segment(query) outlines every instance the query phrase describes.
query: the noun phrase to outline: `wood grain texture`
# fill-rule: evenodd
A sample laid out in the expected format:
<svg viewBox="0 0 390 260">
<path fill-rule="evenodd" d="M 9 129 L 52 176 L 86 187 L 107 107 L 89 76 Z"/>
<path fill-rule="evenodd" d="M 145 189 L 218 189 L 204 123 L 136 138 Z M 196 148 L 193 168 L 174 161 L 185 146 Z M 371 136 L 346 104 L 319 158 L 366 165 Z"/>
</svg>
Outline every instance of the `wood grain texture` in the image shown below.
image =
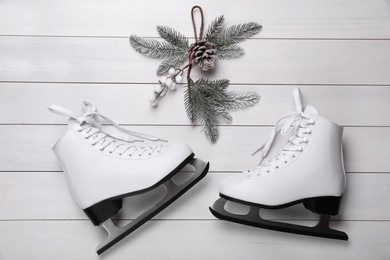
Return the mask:
<svg viewBox="0 0 390 260">
<path fill-rule="evenodd" d="M 36 260 L 56 259 L 60 260 L 119 259 L 304 259 L 389 260 L 390 250 L 390 163 L 390 112 L 390 0 L 310 0 L 179 1 L 75 0 L 60 1 L 40 0 L 2 0 L 0 6 L 0 259 L 13 260 L 27 259 Z M 211 173 L 190 191 L 151 221 L 99 258 L 93 250 L 106 234 L 98 227 L 94 227 L 71 198 L 51 147 L 64 131 L 66 119 L 50 113 L 45 108 L 52 102 L 63 105 L 77 112 L 83 99 L 94 100 L 100 111 L 129 128 L 171 140 L 189 143 L 200 158 L 211 161 Z M 218 196 L 218 187 L 223 178 L 256 165 L 259 158 L 249 156 L 264 140 L 279 117 L 294 110 L 291 89 L 297 86 L 301 87 L 305 104 L 312 104 L 324 116 L 344 126 L 344 151 L 348 182 L 340 213 L 330 225 L 348 233 L 351 240 L 345 242 L 273 232 L 219 221 L 212 217 L 207 208 Z M 158 38 L 155 25 L 170 25 L 192 38 L 189 10 L 194 3 L 205 7 L 206 23 L 223 13 L 229 25 L 255 20 L 264 26 L 263 31 L 243 44 L 246 54 L 240 59 L 218 63 L 214 72 L 206 75 L 211 78 L 230 78 L 232 90 L 255 90 L 263 97 L 256 107 L 234 113 L 234 125 L 221 127 L 221 138 L 216 145 L 208 144 L 199 127 L 191 127 L 184 111 L 182 89 L 166 96 L 155 110 L 148 105 L 147 98 L 157 81 L 155 74 L 159 61 L 146 59 L 130 48 L 128 38 L 130 34 Z M 161 197 L 161 188 L 146 194 L 124 199 L 125 207 L 116 218 L 131 219 Z M 261 212 L 265 218 L 294 221 L 300 224 L 312 224 L 315 216 L 298 205 L 284 210 Z M 282 143 L 278 140 L 271 156 Z M 237 211 L 239 207 L 231 203 L 230 208 Z"/>
<path fill-rule="evenodd" d="M 7 0 L 0 3 L 0 35 L 51 35 L 74 36 L 118 36 L 127 37 L 131 34 L 135 34 L 153 37 L 158 36 L 156 32 L 156 25 L 169 25 L 176 28 L 188 36 L 193 36 L 190 17 L 190 9 L 195 4 L 199 4 L 205 8 L 206 25 L 211 23 L 212 19 L 223 14 L 228 25 L 252 21 L 257 21 L 265 27 L 259 37 L 272 38 L 328 38 L 369 39 L 375 38 L 390 39 L 390 18 L 388 1 L 372 0 L 368 3 L 363 0 L 346 0 L 342 1 L 334 0 L 325 1 L 317 0 L 308 1 L 302 0 L 297 0 L 292 3 L 287 0 L 268 1 L 264 0 L 249 0 L 228 2 L 221 0 L 208 1 L 202 0 L 180 1 L 176 0 L 156 1 L 140 1 L 134 4 L 124 0 L 117 1 L 91 0 L 83 1 L 82 5 L 76 0 L 65 1 L 59 4 L 49 0 L 38 0 L 31 2 L 20 0 Z"/>
<path fill-rule="evenodd" d="M 87 218 L 70 196 L 63 173 L 53 172 L 0 172 L 0 220 L 79 220 Z M 348 183 L 347 189 L 344 195 L 339 215 L 331 219 L 340 220 L 390 221 L 390 208 L 383 205 L 390 204 L 390 174 L 381 174 L 369 173 L 365 174 L 347 173 Z M 207 208 L 218 198 L 218 188 L 223 179 L 231 175 L 240 173 L 224 174 L 219 174 L 211 172 L 202 181 L 173 204 L 166 210 L 157 215 L 154 219 L 177 220 L 215 220 Z M 132 219 L 142 212 L 154 205 L 164 193 L 164 189 L 161 187 L 153 191 L 147 193 L 126 198 L 123 203 L 123 207 L 116 219 Z M 299 205 L 281 210 L 262 210 L 261 215 L 268 219 L 309 220 L 316 220 L 317 216 Z M 231 212 L 244 212 L 248 208 L 230 203 Z M 189 173 L 180 173 L 184 176 Z"/>
<path fill-rule="evenodd" d="M 229 61 L 219 62 L 215 70 L 206 76 L 212 79 L 227 77 L 231 83 L 260 84 L 356 84 L 361 85 L 384 84 L 390 85 L 390 44 L 386 41 L 367 41 L 363 40 L 349 41 L 344 40 L 330 41 L 319 40 L 307 41 L 285 40 L 269 40 L 253 39 L 241 44 L 247 53 L 239 59 Z M 156 60 L 146 59 L 132 49 L 127 38 L 90 38 L 6 37 L 1 37 L 0 46 L 0 81 L 68 82 L 151 83 L 157 82 L 155 71 L 159 64 Z M 194 72 L 192 77 L 197 78 L 199 74 Z"/>
<path fill-rule="evenodd" d="M 169 92 L 166 97 L 161 100 L 157 109 L 150 106 L 147 98 L 153 91 L 155 84 L 134 84 L 130 85 L 114 84 L 84 84 L 0 83 L 1 100 L 0 105 L 0 124 L 63 124 L 67 122 L 66 118 L 48 112 L 47 106 L 52 103 L 59 104 L 68 108 L 76 113 L 81 113 L 81 105 L 83 100 L 90 100 L 94 102 L 100 112 L 111 117 L 115 121 L 122 124 L 163 125 L 186 125 L 190 123 L 184 108 L 183 97 L 183 88 L 179 89 L 175 92 Z M 348 126 L 390 126 L 390 87 L 363 86 L 359 87 L 353 86 L 300 86 L 304 104 L 313 104 L 322 115 L 341 125 Z M 254 107 L 232 113 L 234 117 L 233 125 L 274 125 L 278 118 L 294 111 L 295 107 L 293 103 L 292 89 L 298 86 L 282 86 L 234 85 L 229 88 L 233 91 L 255 91 L 261 95 L 261 101 Z"/>
<path fill-rule="evenodd" d="M 301 260 L 302 258 L 323 260 L 334 259 L 370 259 L 387 260 L 390 253 L 389 243 L 390 237 L 390 227 L 389 222 L 364 222 L 357 221 L 335 222 L 331 223 L 332 227 L 346 231 L 351 238 L 348 242 L 301 236 L 253 228 L 231 223 L 219 221 L 194 221 L 157 221 L 149 222 L 137 232 L 127 237 L 100 257 L 96 255 L 94 249 L 105 237 L 104 231 L 91 225 L 88 221 L 22 221 L 0 222 L 0 241 L 3 250 L 0 251 L 0 256 L 10 260 L 29 259 L 33 260 L 50 259 L 66 260 L 93 259 L 122 259 L 126 258 L 137 259 L 242 259 L 244 255 L 246 259 L 284 259 Z M 299 224 L 312 224 L 312 222 L 299 222 Z"/>
<path fill-rule="evenodd" d="M 224 126 L 220 127 L 221 135 L 217 145 L 210 144 L 200 131 L 199 127 L 195 128 L 190 126 L 135 126 L 128 129 L 154 135 L 158 132 L 158 136 L 166 140 L 173 140 L 188 143 L 200 158 L 211 161 L 210 170 L 215 171 L 239 171 L 255 167 L 259 159 L 255 156 L 249 155 L 256 150 L 269 135 L 270 127 Z M 0 171 L 56 171 L 61 169 L 52 151 L 51 148 L 65 130 L 66 126 L 56 125 L 28 125 L 24 126 L 2 125 L 0 129 L 1 136 L 0 147 L 8 147 L 0 151 Z M 390 151 L 385 144 L 390 143 L 390 127 L 347 127 L 344 132 L 344 157 L 346 172 L 390 172 L 390 166 L 388 162 Z M 271 150 L 277 151 L 278 145 Z"/>
</svg>

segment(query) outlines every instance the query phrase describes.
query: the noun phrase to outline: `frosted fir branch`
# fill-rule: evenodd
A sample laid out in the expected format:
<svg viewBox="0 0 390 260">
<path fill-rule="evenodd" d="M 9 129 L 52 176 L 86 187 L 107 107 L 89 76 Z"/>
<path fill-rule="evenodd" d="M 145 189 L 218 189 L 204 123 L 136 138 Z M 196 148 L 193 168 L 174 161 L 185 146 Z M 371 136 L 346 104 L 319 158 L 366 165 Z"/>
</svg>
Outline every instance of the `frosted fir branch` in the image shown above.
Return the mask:
<svg viewBox="0 0 390 260">
<path fill-rule="evenodd" d="M 227 102 L 226 104 L 229 109 L 233 111 L 233 110 L 237 110 L 253 106 L 259 102 L 261 98 L 257 93 L 252 91 L 250 92 L 242 92 L 230 91 L 229 93 L 231 100 L 231 102 Z"/>
<path fill-rule="evenodd" d="M 223 26 L 224 20 L 225 20 L 223 15 L 222 15 L 218 17 L 210 24 L 205 34 L 205 39 L 210 42 L 214 42 L 215 40 L 221 32 L 223 28 Z"/>
<path fill-rule="evenodd" d="M 160 36 L 169 43 L 181 49 L 183 49 L 183 51 L 187 51 L 187 50 L 189 46 L 188 40 L 184 35 L 172 28 L 167 26 L 157 26 L 157 30 Z"/>
<path fill-rule="evenodd" d="M 242 48 L 235 44 L 231 45 L 221 46 L 217 46 L 217 58 L 223 60 L 225 59 L 226 60 L 237 58 L 243 55 L 244 51 Z"/>
<path fill-rule="evenodd" d="M 195 123 L 197 119 L 197 114 L 194 112 L 193 107 L 194 107 L 192 103 L 193 97 L 192 99 L 191 93 L 191 89 L 189 89 L 193 86 L 187 86 L 185 90 L 184 97 L 184 104 L 187 115 L 189 119 L 190 119 L 192 124 L 196 124 Z"/>
<path fill-rule="evenodd" d="M 233 119 L 229 112 L 247 107 L 252 106 L 260 100 L 260 96 L 254 92 L 236 92 L 226 91 L 229 84 L 228 79 L 214 80 L 210 80 L 201 78 L 187 87 L 185 94 L 185 107 L 188 115 L 194 124 L 197 120 L 202 126 L 206 137 L 213 143 L 217 141 L 219 134 L 218 126 L 221 122 L 230 124 Z"/>
<path fill-rule="evenodd" d="M 248 22 L 250 23 L 247 23 L 236 25 L 231 26 L 223 30 L 222 31 L 219 35 L 219 36 L 214 43 L 219 46 L 227 46 L 241 42 L 255 35 L 261 31 L 262 27 L 262 26 L 257 23 L 253 22 Z"/>
<path fill-rule="evenodd" d="M 218 115 L 209 116 L 210 116 L 201 118 L 202 129 L 208 139 L 213 143 L 214 143 L 218 140 L 219 136 L 219 133 L 218 122 L 213 120 L 216 119 Z"/>
<path fill-rule="evenodd" d="M 138 52 L 149 58 L 160 59 L 177 56 L 177 55 L 181 55 L 186 52 L 169 43 L 165 42 L 160 42 L 154 39 L 146 39 L 139 37 L 135 35 L 131 35 L 133 36 L 130 36 L 130 45 Z"/>
<path fill-rule="evenodd" d="M 162 61 L 157 70 L 157 75 L 160 76 L 166 74 L 169 70 L 169 69 L 173 67 L 173 68 L 181 64 L 186 60 L 187 56 L 187 54 L 183 54 L 176 56 L 167 58 Z"/>
<path fill-rule="evenodd" d="M 223 94 L 229 85 L 229 80 L 225 79 L 211 80 L 203 78 L 201 78 L 194 83 L 195 84 L 203 87 L 203 90 L 211 91 L 212 93 L 210 94 Z"/>
</svg>

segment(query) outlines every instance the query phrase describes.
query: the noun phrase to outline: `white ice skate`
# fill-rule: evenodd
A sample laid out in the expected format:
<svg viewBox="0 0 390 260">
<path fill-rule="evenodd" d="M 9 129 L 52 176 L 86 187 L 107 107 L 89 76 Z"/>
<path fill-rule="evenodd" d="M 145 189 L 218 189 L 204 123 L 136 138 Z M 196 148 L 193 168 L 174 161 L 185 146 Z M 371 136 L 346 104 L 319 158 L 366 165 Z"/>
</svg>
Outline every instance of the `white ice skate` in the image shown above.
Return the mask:
<svg viewBox="0 0 390 260">
<path fill-rule="evenodd" d="M 83 101 L 84 114 L 76 116 L 69 110 L 57 105 L 50 105 L 49 110 L 55 113 L 69 117 L 68 129 L 54 146 L 53 150 L 60 162 L 67 180 L 70 191 L 73 197 L 89 218 L 94 225 L 101 225 L 108 231 L 108 238 L 97 247 L 97 253 L 100 254 L 142 225 L 165 208 L 182 195 L 207 174 L 209 164 L 194 158 L 194 154 L 188 145 L 177 143 L 169 143 L 152 136 L 127 130 L 119 126 L 108 118 L 97 112 L 96 108 L 91 102 Z M 158 187 L 162 184 L 166 190 L 165 196 L 154 206 L 123 227 L 116 226 L 111 219 L 122 207 L 122 198 L 145 192 Z M 196 170 L 189 180 L 179 186 L 170 179 L 188 164 L 193 165 Z M 104 131 L 101 124 L 103 120 L 115 127 Z"/>
<path fill-rule="evenodd" d="M 294 89 L 294 97 L 297 111 L 281 118 L 277 123 L 268 140 L 254 153 L 261 152 L 262 161 L 267 154 L 273 143 L 275 137 L 279 132 L 284 136 L 288 136 L 288 140 L 281 152 L 268 161 L 260 162 L 259 166 L 251 170 L 245 171 L 241 175 L 229 177 L 224 180 L 219 189 L 220 197 L 210 209 L 213 215 L 221 219 L 252 226 L 274 230 L 336 239 L 347 240 L 348 236 L 343 232 L 328 228 L 330 215 L 338 215 L 341 197 L 345 189 L 346 183 L 342 153 L 342 127 L 320 116 L 315 108 L 309 105 L 303 110 L 300 89 Z M 310 227 L 278 222 L 262 219 L 259 214 L 259 208 L 274 209 L 284 208 L 301 202 L 309 210 L 320 215 L 320 219 L 316 227 Z M 249 214 L 245 215 L 239 215 L 228 212 L 225 207 L 228 200 L 250 206 Z"/>
</svg>

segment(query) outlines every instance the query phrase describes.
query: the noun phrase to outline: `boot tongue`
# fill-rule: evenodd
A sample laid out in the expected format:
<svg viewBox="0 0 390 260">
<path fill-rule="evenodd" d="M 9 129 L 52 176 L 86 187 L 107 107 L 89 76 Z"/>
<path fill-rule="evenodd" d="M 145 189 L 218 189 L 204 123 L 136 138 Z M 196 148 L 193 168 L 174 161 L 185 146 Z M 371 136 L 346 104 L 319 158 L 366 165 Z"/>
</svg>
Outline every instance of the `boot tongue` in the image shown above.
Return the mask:
<svg viewBox="0 0 390 260">
<path fill-rule="evenodd" d="M 305 109 L 304 108 L 304 113 L 310 115 L 318 115 L 318 111 L 312 106 L 311 105 L 307 105 Z"/>
</svg>

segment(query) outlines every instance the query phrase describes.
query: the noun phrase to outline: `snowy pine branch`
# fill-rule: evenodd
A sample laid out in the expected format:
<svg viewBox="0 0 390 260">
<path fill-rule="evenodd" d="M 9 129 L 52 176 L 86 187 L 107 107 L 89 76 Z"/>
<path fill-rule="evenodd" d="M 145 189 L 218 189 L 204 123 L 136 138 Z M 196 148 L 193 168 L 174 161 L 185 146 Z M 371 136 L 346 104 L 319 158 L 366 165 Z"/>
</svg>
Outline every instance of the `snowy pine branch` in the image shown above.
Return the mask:
<svg viewBox="0 0 390 260">
<path fill-rule="evenodd" d="M 218 138 L 219 134 L 218 125 L 221 123 L 226 123 L 230 124 L 232 121 L 232 117 L 229 112 L 235 110 L 247 107 L 252 106 L 258 102 L 260 98 L 258 94 L 253 92 L 242 93 L 230 92 L 226 90 L 230 82 L 226 79 L 218 80 L 210 80 L 202 78 L 188 86 L 185 95 L 185 107 L 188 115 L 192 121 L 192 122 L 199 121 L 203 127 L 203 130 L 210 141 L 214 143 Z"/>
<path fill-rule="evenodd" d="M 217 17 L 210 25 L 207 30 L 205 34 L 205 39 L 210 42 L 214 42 L 223 29 L 224 17 L 222 14 L 221 16 Z"/>
<path fill-rule="evenodd" d="M 220 59 L 231 59 L 240 57 L 244 52 L 242 48 L 235 44 L 231 45 L 223 46 L 217 46 L 217 58 Z"/>
<path fill-rule="evenodd" d="M 227 106 L 231 111 L 241 109 L 253 106 L 260 101 L 260 97 L 257 93 L 252 91 L 248 92 L 242 92 L 230 91 L 229 93 L 231 100 L 231 101 L 226 103 Z"/>
<path fill-rule="evenodd" d="M 157 26 L 157 30 L 160 36 L 169 43 L 181 49 L 186 52 L 187 50 L 189 45 L 188 40 L 184 35 L 172 28 L 167 26 Z"/>
<path fill-rule="evenodd" d="M 174 57 L 169 57 L 163 60 L 161 64 L 159 66 L 157 70 L 157 75 L 160 76 L 166 74 L 169 70 L 169 69 L 173 67 L 173 68 L 183 63 L 187 57 L 187 54 L 180 54 L 182 55 L 172 56 Z"/>
<path fill-rule="evenodd" d="M 262 26 L 257 23 L 253 22 L 249 22 L 251 23 L 247 23 L 236 25 L 231 26 L 223 30 L 222 31 L 219 35 L 219 36 L 214 43 L 218 46 L 227 46 L 241 42 L 255 35 L 261 31 L 262 27 Z"/>
<path fill-rule="evenodd" d="M 178 55 L 182 55 L 185 51 L 169 43 L 165 42 L 160 42 L 154 39 L 146 39 L 134 35 L 130 36 L 130 45 L 138 52 L 149 58 L 159 59 L 171 57 L 174 57 Z"/>
</svg>

